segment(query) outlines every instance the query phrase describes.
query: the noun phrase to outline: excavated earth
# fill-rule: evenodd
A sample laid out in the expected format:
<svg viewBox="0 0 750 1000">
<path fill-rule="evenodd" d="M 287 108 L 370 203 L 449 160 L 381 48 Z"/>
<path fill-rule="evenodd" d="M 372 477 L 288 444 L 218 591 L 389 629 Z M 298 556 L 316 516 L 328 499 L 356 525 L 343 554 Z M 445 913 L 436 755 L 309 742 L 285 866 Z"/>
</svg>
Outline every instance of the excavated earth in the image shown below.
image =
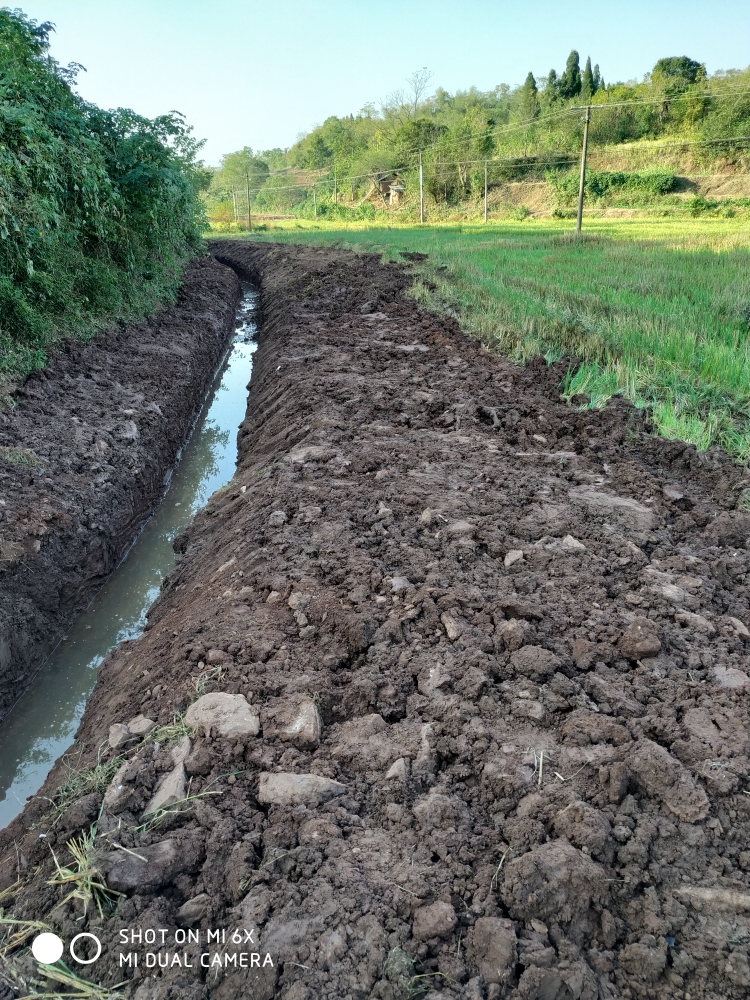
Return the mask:
<svg viewBox="0 0 750 1000">
<path fill-rule="evenodd" d="M 566 365 L 515 367 L 462 336 L 454 323 L 419 311 L 407 298 L 411 268 L 334 250 L 216 242 L 212 255 L 261 288 L 262 320 L 236 474 L 177 542 L 182 558 L 165 582 L 143 637 L 116 648 L 105 661 L 78 733 L 77 754 L 56 766 L 42 791 L 1 836 L 5 914 L 47 922 L 67 942 L 83 930 L 101 938 L 102 958 L 78 971 L 137 1000 L 291 1000 L 432 997 L 562 1000 L 741 998 L 750 986 L 750 804 L 748 702 L 750 515 L 737 508 L 746 479 L 724 454 L 652 437 L 643 415 L 619 399 L 597 411 L 566 407 L 557 394 Z M 89 860 L 109 894 L 84 906 L 53 878 L 52 848 L 62 866 L 73 863 L 65 842 L 98 824 Z M 32 977 L 30 958 L 10 956 L 4 977 Z"/>
<path fill-rule="evenodd" d="M 101 333 L 84 346 L 68 340 L 47 368 L 34 372 L 14 394 L 14 409 L 0 411 L 0 721 L 70 625 L 72 618 L 89 604 L 155 505 L 230 338 L 241 288 L 235 275 L 208 259 L 195 259 L 188 268 L 174 308 L 162 308 L 145 321 Z"/>
</svg>

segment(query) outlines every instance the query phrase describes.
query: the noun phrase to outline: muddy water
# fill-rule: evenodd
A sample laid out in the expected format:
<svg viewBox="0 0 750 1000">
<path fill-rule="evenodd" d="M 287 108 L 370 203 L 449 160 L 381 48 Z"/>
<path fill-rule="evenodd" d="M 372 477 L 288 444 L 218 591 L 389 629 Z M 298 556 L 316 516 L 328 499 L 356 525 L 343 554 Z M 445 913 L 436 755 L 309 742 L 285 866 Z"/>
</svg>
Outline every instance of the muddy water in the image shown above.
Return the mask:
<svg viewBox="0 0 750 1000">
<path fill-rule="evenodd" d="M 250 341 L 255 331 L 250 317 L 257 293 L 245 288 L 238 316 L 241 321 L 224 365 L 216 377 L 162 501 L 123 560 L 86 611 L 77 618 L 70 631 L 0 727 L 0 829 L 21 812 L 26 799 L 41 787 L 54 761 L 71 745 L 99 666 L 107 652 L 122 641 L 136 638 L 143 630 L 148 609 L 158 595 L 162 579 L 173 568 L 176 557 L 171 544 L 211 495 L 232 478 L 235 470 L 237 428 L 243 418 L 255 344 Z"/>
</svg>

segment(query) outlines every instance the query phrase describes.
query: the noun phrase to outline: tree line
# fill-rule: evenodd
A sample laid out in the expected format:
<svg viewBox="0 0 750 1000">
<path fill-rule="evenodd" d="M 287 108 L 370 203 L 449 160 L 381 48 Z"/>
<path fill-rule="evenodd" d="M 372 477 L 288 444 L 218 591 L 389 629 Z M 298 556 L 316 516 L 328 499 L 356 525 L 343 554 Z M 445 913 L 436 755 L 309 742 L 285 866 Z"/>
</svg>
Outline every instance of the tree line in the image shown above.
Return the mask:
<svg viewBox="0 0 750 1000">
<path fill-rule="evenodd" d="M 578 51 L 572 50 L 560 74 L 554 68 L 537 77 L 530 71 L 522 85 L 512 88 L 502 83 L 490 91 L 468 90 L 451 94 L 441 87 L 432 89 L 432 75 L 426 68 L 411 74 L 406 87 L 345 117 L 331 116 L 289 148 L 254 152 L 249 146 L 225 156 L 210 180 L 209 205 L 226 200 L 231 190 L 242 191 L 241 204 L 245 206 L 245 175 L 249 176 L 254 208 L 258 211 L 290 211 L 310 213 L 310 195 L 305 184 L 293 185 L 293 176 L 303 173 L 335 186 L 350 206 L 371 195 L 379 179 L 414 166 L 422 149 L 428 194 L 436 201 L 454 202 L 471 195 L 483 182 L 483 159 L 516 160 L 507 165 L 507 177 L 526 176 L 536 166 L 539 177 L 551 169 L 568 170 L 564 157 L 581 149 L 582 115 L 569 110 L 589 103 L 605 106 L 592 115 L 589 138 L 592 147 L 670 138 L 680 141 L 711 140 L 750 134 L 750 95 L 750 69 L 723 71 L 708 75 L 704 64 L 686 56 L 661 58 L 641 82 L 606 82 L 599 67 L 588 56 L 582 69 Z"/>
</svg>

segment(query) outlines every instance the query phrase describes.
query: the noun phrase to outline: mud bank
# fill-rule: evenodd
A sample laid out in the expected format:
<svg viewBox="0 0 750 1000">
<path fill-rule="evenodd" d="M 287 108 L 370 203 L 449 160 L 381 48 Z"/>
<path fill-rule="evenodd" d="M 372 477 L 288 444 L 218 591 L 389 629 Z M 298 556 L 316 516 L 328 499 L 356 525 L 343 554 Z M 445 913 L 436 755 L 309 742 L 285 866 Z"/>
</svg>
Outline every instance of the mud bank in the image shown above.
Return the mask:
<svg viewBox="0 0 750 1000">
<path fill-rule="evenodd" d="M 750 515 L 735 510 L 743 479 L 725 456 L 647 437 L 640 413 L 619 402 L 602 411 L 574 412 L 556 399 L 564 366 L 518 368 L 483 353 L 450 323 L 418 312 L 403 296 L 409 269 L 335 251 L 220 243 L 214 253 L 260 286 L 264 316 L 235 477 L 178 540 L 183 557 L 153 608 L 147 633 L 107 657 L 80 727 L 78 754 L 57 765 L 41 793 L 0 837 L 7 915 L 46 921 L 67 942 L 83 930 L 100 937 L 103 956 L 84 973 L 100 982 L 130 981 L 125 992 L 139 1000 L 197 1000 L 434 997 L 601 1000 L 605 998 L 741 998 L 750 984 L 750 811 L 747 646 Z M 67 863 L 66 842 L 98 819 L 93 862 L 113 895 L 105 920 L 54 884 L 50 847 Z M 33 979 L 33 963 L 16 950 L 13 974 Z"/>
<path fill-rule="evenodd" d="M 240 290 L 235 274 L 207 259 L 197 259 L 189 266 L 175 307 L 161 309 L 146 321 L 101 333 L 84 346 L 69 342 L 47 367 L 34 373 L 15 394 L 16 409 L 0 413 L 0 720 L 5 714 L 65 632 L 75 614 L 87 606 L 161 496 L 167 477 L 230 337 Z"/>
</svg>

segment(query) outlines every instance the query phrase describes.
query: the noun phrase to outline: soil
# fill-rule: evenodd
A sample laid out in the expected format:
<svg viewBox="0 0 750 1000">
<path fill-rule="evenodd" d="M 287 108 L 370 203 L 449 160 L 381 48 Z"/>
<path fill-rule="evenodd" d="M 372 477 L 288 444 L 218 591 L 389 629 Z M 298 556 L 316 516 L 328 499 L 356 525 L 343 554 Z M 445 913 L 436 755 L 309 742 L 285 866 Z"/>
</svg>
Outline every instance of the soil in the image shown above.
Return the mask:
<svg viewBox="0 0 750 1000">
<path fill-rule="evenodd" d="M 166 480 L 229 340 L 240 290 L 236 276 L 208 258 L 196 259 L 189 267 L 174 307 L 160 309 L 145 321 L 102 332 L 84 346 L 68 340 L 46 368 L 34 372 L 14 394 L 15 409 L 0 411 L 0 720 L 5 715 L 67 629 L 75 615 L 86 607 L 109 575 L 164 491 Z"/>
<path fill-rule="evenodd" d="M 724 453 L 653 438 L 645 415 L 620 400 L 597 412 L 567 407 L 557 396 L 567 363 L 518 368 L 466 340 L 454 323 L 419 311 L 407 298 L 411 266 L 342 251 L 216 241 L 214 256 L 260 286 L 263 315 L 235 476 L 176 543 L 183 557 L 164 585 L 143 637 L 116 648 L 105 661 L 79 730 L 76 784 L 62 761 L 21 817 L 0 835 L 8 914 L 45 921 L 67 941 L 84 930 L 100 936 L 103 957 L 82 972 L 139 1000 L 192 1000 L 446 997 L 561 1000 L 741 998 L 750 984 L 750 810 L 747 646 L 750 515 L 736 508 L 745 479 Z M 104 919 L 53 884 L 51 851 L 70 864 L 66 843 L 98 819 L 94 862 L 114 901 Z M 148 726 L 138 715 L 162 726 L 142 742 L 107 746 Z M 120 956 L 138 953 L 139 965 L 122 965 Z"/>
</svg>

